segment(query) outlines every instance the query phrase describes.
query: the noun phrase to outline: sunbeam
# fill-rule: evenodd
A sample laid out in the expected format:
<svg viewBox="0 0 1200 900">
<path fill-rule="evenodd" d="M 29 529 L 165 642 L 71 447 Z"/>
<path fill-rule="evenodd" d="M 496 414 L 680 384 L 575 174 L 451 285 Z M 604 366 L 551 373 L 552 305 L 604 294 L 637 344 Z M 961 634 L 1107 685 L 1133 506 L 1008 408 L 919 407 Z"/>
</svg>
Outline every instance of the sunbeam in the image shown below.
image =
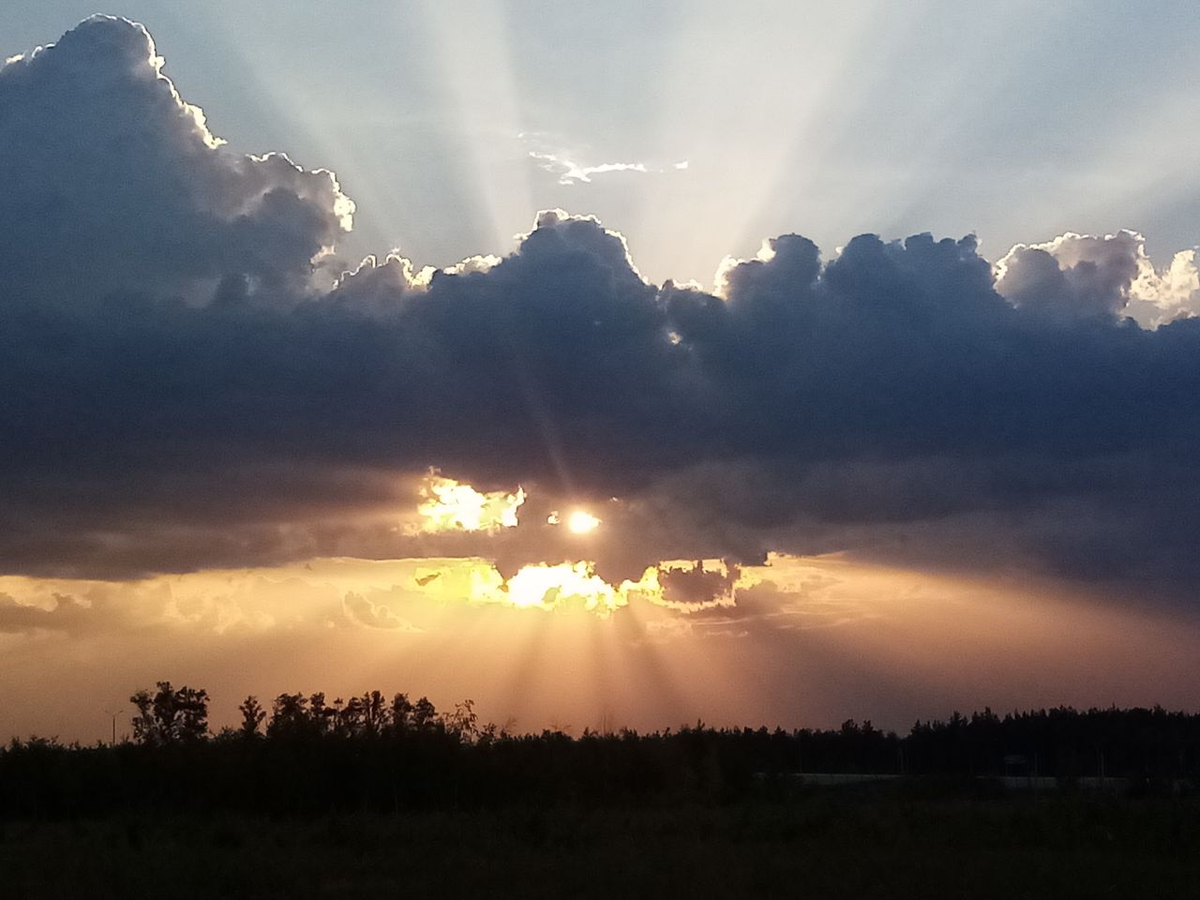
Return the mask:
<svg viewBox="0 0 1200 900">
<path fill-rule="evenodd" d="M 447 114 L 456 124 L 457 135 L 471 168 L 462 175 L 474 192 L 472 207 L 480 211 L 489 229 L 485 252 L 497 255 L 508 253 L 513 236 L 526 225 L 533 204 L 524 149 L 518 139 L 524 128 L 520 98 L 512 70 L 511 49 L 503 4 L 496 0 L 474 3 L 468 7 L 428 0 L 417 5 L 434 46 Z"/>
<path fill-rule="evenodd" d="M 835 108 L 855 101 L 850 74 L 855 72 L 867 30 L 875 24 L 875 4 L 854 4 L 850 8 L 773 6 L 771 14 L 781 20 L 769 37 L 748 31 L 729 31 L 726 15 L 710 7 L 694 9 L 675 35 L 666 67 L 667 87 L 660 93 L 666 105 L 658 117 L 658 152 L 689 160 L 686 177 L 659 180 L 646 189 L 642 210 L 630 232 L 639 255 L 655 261 L 651 276 L 692 279 L 708 287 L 717 264 L 731 247 L 756 246 L 764 233 L 764 209 L 777 208 L 780 183 L 790 183 L 789 200 L 806 197 L 805 180 L 819 176 L 827 163 L 824 149 L 834 146 L 839 134 L 833 125 Z M 722 66 L 709 63 L 713 47 L 721 48 Z M 704 228 L 685 227 L 694 222 L 710 223 Z"/>
</svg>

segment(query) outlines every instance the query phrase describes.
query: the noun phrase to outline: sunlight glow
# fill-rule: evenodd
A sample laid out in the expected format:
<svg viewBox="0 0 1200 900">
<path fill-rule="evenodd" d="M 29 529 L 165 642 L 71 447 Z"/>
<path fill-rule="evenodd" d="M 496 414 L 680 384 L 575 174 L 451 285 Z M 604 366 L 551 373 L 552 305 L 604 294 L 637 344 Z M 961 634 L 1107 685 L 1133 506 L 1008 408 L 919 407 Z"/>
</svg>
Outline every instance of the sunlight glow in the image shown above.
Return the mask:
<svg viewBox="0 0 1200 900">
<path fill-rule="evenodd" d="M 613 610 L 624 604 L 612 586 L 594 574 L 589 564 L 584 562 L 550 565 L 526 566 L 507 582 L 507 589 L 511 602 L 516 606 L 524 608 L 531 607 L 553 608 L 561 602 L 574 599 L 580 601 L 587 610 Z"/>
<path fill-rule="evenodd" d="M 602 522 L 599 518 L 583 510 L 575 510 L 568 515 L 565 521 L 558 511 L 551 512 L 547 518 L 547 524 L 554 526 L 565 525 L 570 532 L 580 535 L 587 534 L 595 531 Z"/>
<path fill-rule="evenodd" d="M 585 511 L 579 510 L 573 511 L 567 521 L 567 526 L 570 531 L 575 534 L 586 534 L 595 530 L 601 523 L 600 519 Z"/>
<path fill-rule="evenodd" d="M 484 600 L 499 600 L 520 608 L 536 608 L 546 610 L 566 609 L 573 606 L 606 617 L 616 610 L 627 606 L 635 595 L 645 600 L 661 594 L 657 569 L 649 567 L 638 581 L 626 580 L 615 586 L 594 573 L 594 563 L 585 560 L 571 563 L 526 565 L 499 588 L 499 592 L 476 598 Z"/>
<path fill-rule="evenodd" d="M 482 493 L 471 486 L 430 472 L 421 488 L 421 493 L 425 500 L 418 507 L 418 513 L 425 519 L 418 530 L 432 533 L 450 531 L 494 531 L 499 529 L 516 527 L 518 523 L 517 511 L 527 498 L 523 488 L 519 487 L 515 494 L 500 492 Z"/>
</svg>

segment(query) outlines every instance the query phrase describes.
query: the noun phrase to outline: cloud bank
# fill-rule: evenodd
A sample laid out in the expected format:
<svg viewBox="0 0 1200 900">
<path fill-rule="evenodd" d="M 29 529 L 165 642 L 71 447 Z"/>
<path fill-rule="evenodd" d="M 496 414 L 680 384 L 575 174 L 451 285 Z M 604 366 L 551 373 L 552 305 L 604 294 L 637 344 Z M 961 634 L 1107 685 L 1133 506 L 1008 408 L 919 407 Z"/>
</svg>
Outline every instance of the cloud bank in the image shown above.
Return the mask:
<svg viewBox="0 0 1200 900">
<path fill-rule="evenodd" d="M 729 573 L 768 554 L 848 551 L 866 558 L 976 570 L 1015 567 L 1138 589 L 1137 596 L 1188 600 L 1200 571 L 1200 488 L 1193 473 L 1200 421 L 1200 292 L 1190 250 L 1159 273 L 1134 232 L 1021 245 L 993 265 L 972 239 L 856 237 L 831 259 L 801 235 L 778 236 L 754 259 L 726 263 L 716 292 L 643 280 L 621 236 L 589 218 L 544 211 L 510 255 L 419 274 L 398 256 L 345 267 L 333 251 L 354 210 L 329 171 L 304 171 L 282 156 L 246 157 L 228 151 L 173 88 L 143 27 L 97 16 L 45 48 L 0 68 L 0 190 L 7 217 L 0 235 L 0 434 L 0 565 L 5 573 L 107 578 L 277 563 L 319 556 L 491 558 L 506 577 L 529 565 L 589 561 L 612 584 L 667 559 L 726 559 Z M 517 527 L 429 531 L 415 518 L 431 468 L 487 496 L 524 496 Z M 674 602 L 702 606 L 731 588 L 723 574 L 667 575 Z M 549 513 L 576 505 L 596 511 L 605 526 L 584 538 L 548 524 Z M 389 628 L 404 622 L 359 596 L 346 609 Z"/>
</svg>

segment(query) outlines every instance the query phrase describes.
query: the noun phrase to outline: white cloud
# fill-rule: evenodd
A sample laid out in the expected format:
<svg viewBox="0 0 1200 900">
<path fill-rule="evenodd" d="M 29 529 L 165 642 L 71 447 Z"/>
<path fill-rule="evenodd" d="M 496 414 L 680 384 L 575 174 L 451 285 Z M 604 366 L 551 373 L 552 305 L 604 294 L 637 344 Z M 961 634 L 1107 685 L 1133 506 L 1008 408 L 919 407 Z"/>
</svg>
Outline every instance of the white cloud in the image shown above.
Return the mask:
<svg viewBox="0 0 1200 900">
<path fill-rule="evenodd" d="M 1043 243 L 1015 245 L 995 266 L 997 290 L 1016 305 L 1037 309 L 1058 318 L 1086 317 L 1104 313 L 1129 315 L 1145 327 L 1152 328 L 1178 318 L 1184 318 L 1200 314 L 1200 282 L 1195 249 L 1179 251 L 1168 266 L 1158 270 L 1146 252 L 1144 237 L 1136 231 L 1124 230 L 1103 237 L 1069 232 Z"/>
<path fill-rule="evenodd" d="M 639 162 L 629 163 L 603 163 L 596 165 L 583 165 L 566 158 L 553 154 L 530 151 L 529 156 L 540 163 L 540 167 L 547 171 L 558 175 L 560 184 L 567 185 L 578 183 L 591 183 L 593 175 L 601 175 L 616 172 L 626 172 L 647 173 L 648 169 L 645 164 Z"/>
<path fill-rule="evenodd" d="M 1139 260 L 1139 274 L 1130 288 L 1130 309 L 1135 318 L 1147 325 L 1154 326 L 1180 318 L 1188 318 L 1200 315 L 1200 270 L 1197 263 L 1197 249 L 1184 250 L 1175 254 L 1170 264 L 1162 270 L 1157 270 L 1142 249 Z"/>
</svg>

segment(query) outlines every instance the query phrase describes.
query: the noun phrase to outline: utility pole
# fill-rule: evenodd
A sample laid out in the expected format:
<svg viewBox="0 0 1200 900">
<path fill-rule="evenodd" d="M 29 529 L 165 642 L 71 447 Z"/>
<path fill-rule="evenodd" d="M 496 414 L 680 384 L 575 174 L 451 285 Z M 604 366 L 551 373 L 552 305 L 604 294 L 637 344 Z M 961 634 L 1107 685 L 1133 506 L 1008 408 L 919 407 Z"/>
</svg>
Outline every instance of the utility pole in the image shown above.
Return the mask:
<svg viewBox="0 0 1200 900">
<path fill-rule="evenodd" d="M 115 746 L 116 742 L 116 718 L 123 713 L 123 710 L 105 710 L 105 713 L 111 717 L 111 741 L 110 746 Z"/>
</svg>

